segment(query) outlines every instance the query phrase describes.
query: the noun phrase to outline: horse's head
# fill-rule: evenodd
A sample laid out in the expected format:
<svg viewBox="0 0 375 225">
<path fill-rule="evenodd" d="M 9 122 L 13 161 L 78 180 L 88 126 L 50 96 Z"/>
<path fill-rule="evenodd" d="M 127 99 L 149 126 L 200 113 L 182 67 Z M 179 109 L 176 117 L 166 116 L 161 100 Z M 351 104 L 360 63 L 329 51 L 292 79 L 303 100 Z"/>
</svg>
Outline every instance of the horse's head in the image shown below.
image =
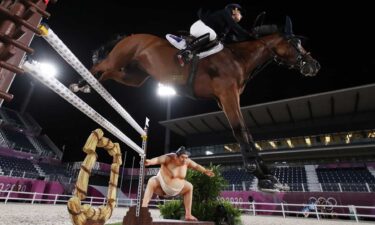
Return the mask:
<svg viewBox="0 0 375 225">
<path fill-rule="evenodd" d="M 303 75 L 308 76 L 315 76 L 318 72 L 320 70 L 320 66 L 319 62 L 312 57 L 309 52 L 306 51 L 301 44 L 301 41 L 299 37 L 294 35 L 292 31 L 292 24 L 291 19 L 287 16 L 284 32 L 281 33 L 281 38 L 272 48 L 272 52 L 274 61 L 281 65 L 288 66 L 290 68 L 294 68 L 299 70 Z"/>
</svg>

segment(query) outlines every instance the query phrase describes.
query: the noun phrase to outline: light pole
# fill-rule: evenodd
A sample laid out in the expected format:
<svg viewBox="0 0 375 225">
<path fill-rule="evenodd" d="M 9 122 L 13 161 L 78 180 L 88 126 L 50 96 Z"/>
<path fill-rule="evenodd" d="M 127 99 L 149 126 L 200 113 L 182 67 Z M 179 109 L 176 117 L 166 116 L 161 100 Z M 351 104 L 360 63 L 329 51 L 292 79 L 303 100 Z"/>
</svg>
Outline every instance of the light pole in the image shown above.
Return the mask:
<svg viewBox="0 0 375 225">
<path fill-rule="evenodd" d="M 26 109 L 29 104 L 31 97 L 34 91 L 35 85 L 36 84 L 32 81 L 30 81 L 30 88 L 29 88 L 27 93 L 23 101 L 20 109 L 20 113 L 23 114 L 25 113 Z"/>
<path fill-rule="evenodd" d="M 158 95 L 161 97 L 166 97 L 167 99 L 167 105 L 166 120 L 169 120 L 171 117 L 171 102 L 174 95 L 176 95 L 176 91 L 170 86 L 162 85 L 164 84 L 159 83 L 158 86 Z M 168 127 L 166 127 L 165 139 L 164 148 L 164 152 L 167 153 L 169 152 L 170 146 L 170 131 Z"/>
<path fill-rule="evenodd" d="M 122 187 L 124 174 L 125 164 L 126 166 L 127 151 L 125 151 L 124 157 L 122 163 L 122 170 L 120 182 L 120 191 L 119 189 L 118 194 L 120 193 L 124 193 L 122 191 Z M 121 197 L 121 195 L 117 195 L 120 196 L 117 198 Z"/>
<path fill-rule="evenodd" d="M 170 147 L 170 130 L 167 126 L 166 128 L 165 139 L 164 148 L 164 152 L 166 155 L 169 151 Z M 171 96 L 167 96 L 167 109 L 166 120 L 169 120 L 171 117 Z"/>
</svg>

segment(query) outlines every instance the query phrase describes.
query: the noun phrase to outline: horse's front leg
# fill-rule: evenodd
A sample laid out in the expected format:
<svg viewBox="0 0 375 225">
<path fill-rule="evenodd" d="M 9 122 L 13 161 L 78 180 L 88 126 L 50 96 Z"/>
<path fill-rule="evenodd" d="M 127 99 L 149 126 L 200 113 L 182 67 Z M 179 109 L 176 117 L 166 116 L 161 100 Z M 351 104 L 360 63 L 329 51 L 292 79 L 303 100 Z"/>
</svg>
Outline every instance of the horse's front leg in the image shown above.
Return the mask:
<svg viewBox="0 0 375 225">
<path fill-rule="evenodd" d="M 90 93 L 91 91 L 91 87 L 88 83 L 84 78 L 80 78 L 77 83 L 73 83 L 69 85 L 69 89 L 74 92 L 78 92 L 81 91 L 85 93 Z M 90 72 L 94 77 L 96 79 L 101 82 L 102 81 L 106 79 L 103 79 L 103 74 L 105 73 L 106 69 L 106 65 L 105 61 L 103 61 L 97 64 L 96 64 L 89 70 Z"/>
<path fill-rule="evenodd" d="M 232 129 L 233 134 L 235 138 L 238 142 L 240 146 L 241 152 L 243 156 L 244 165 L 246 170 L 253 173 L 257 178 L 262 179 L 265 177 L 265 173 L 268 173 L 268 170 L 261 159 L 256 148 L 252 137 L 245 123 L 240 109 L 239 98 L 239 94 L 236 93 L 236 90 L 228 90 L 219 97 L 220 103 Z"/>
<path fill-rule="evenodd" d="M 228 89 L 218 97 L 223 110 L 229 122 L 233 132 L 234 136 L 240 145 L 241 152 L 243 157 L 243 162 L 246 170 L 254 174 L 258 179 L 258 186 L 260 190 L 267 191 L 271 191 L 286 190 L 279 182 L 270 172 L 268 168 L 263 160 L 259 155 L 252 137 L 245 123 L 240 109 L 239 98 L 239 92 L 234 89 Z"/>
</svg>

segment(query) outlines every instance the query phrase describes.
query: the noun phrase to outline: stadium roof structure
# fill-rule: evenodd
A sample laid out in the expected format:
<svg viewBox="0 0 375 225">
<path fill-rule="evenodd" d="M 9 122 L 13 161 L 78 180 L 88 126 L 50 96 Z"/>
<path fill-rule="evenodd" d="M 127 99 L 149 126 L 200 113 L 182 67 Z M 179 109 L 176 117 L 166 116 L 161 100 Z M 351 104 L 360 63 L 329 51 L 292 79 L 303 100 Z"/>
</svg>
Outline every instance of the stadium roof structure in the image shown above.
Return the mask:
<svg viewBox="0 0 375 225">
<path fill-rule="evenodd" d="M 335 132 L 339 131 L 365 129 L 373 129 L 375 126 L 375 84 L 367 85 L 299 97 L 243 107 L 241 109 L 246 123 L 251 133 L 255 136 L 261 136 L 267 138 L 281 137 L 284 135 L 290 135 L 294 133 L 299 135 L 310 134 L 320 134 L 326 132 Z M 174 119 L 159 122 L 164 126 L 173 132 L 182 136 L 186 137 L 206 134 L 232 132 L 223 111 L 216 112 Z"/>
<path fill-rule="evenodd" d="M 368 130 L 374 130 L 375 126 L 375 84 L 361 86 L 293 98 L 249 106 L 241 108 L 245 121 L 253 136 L 255 141 L 277 139 L 334 133 Z M 216 112 L 180 118 L 159 122 L 164 126 L 168 128 L 173 132 L 182 136 L 186 139 L 186 143 L 188 147 L 235 143 L 229 124 L 223 112 Z M 308 148 L 260 151 L 265 161 L 297 161 L 302 159 L 311 160 L 331 159 L 359 157 L 366 158 L 374 155 L 375 143 L 358 143 L 345 146 L 321 146 Z M 228 155 L 208 155 L 195 158 L 200 163 L 217 161 L 221 163 L 239 161 L 243 160 L 239 153 Z"/>
</svg>

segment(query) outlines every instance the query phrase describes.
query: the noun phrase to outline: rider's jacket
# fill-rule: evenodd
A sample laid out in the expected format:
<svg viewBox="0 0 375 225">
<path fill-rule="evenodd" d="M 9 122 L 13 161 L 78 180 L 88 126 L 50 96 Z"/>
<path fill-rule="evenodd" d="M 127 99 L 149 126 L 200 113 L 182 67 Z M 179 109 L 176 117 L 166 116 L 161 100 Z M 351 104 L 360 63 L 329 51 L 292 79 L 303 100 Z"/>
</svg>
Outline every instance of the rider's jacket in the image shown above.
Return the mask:
<svg viewBox="0 0 375 225">
<path fill-rule="evenodd" d="M 229 4 L 224 9 L 216 11 L 212 13 L 202 13 L 202 10 L 199 11 L 198 15 L 200 19 L 208 26 L 214 30 L 218 36 L 219 39 L 225 43 L 235 42 L 247 40 L 251 38 L 250 33 L 243 28 L 236 22 L 232 19 L 232 11 L 234 7 L 241 9 L 240 5 L 234 4 Z"/>
</svg>

